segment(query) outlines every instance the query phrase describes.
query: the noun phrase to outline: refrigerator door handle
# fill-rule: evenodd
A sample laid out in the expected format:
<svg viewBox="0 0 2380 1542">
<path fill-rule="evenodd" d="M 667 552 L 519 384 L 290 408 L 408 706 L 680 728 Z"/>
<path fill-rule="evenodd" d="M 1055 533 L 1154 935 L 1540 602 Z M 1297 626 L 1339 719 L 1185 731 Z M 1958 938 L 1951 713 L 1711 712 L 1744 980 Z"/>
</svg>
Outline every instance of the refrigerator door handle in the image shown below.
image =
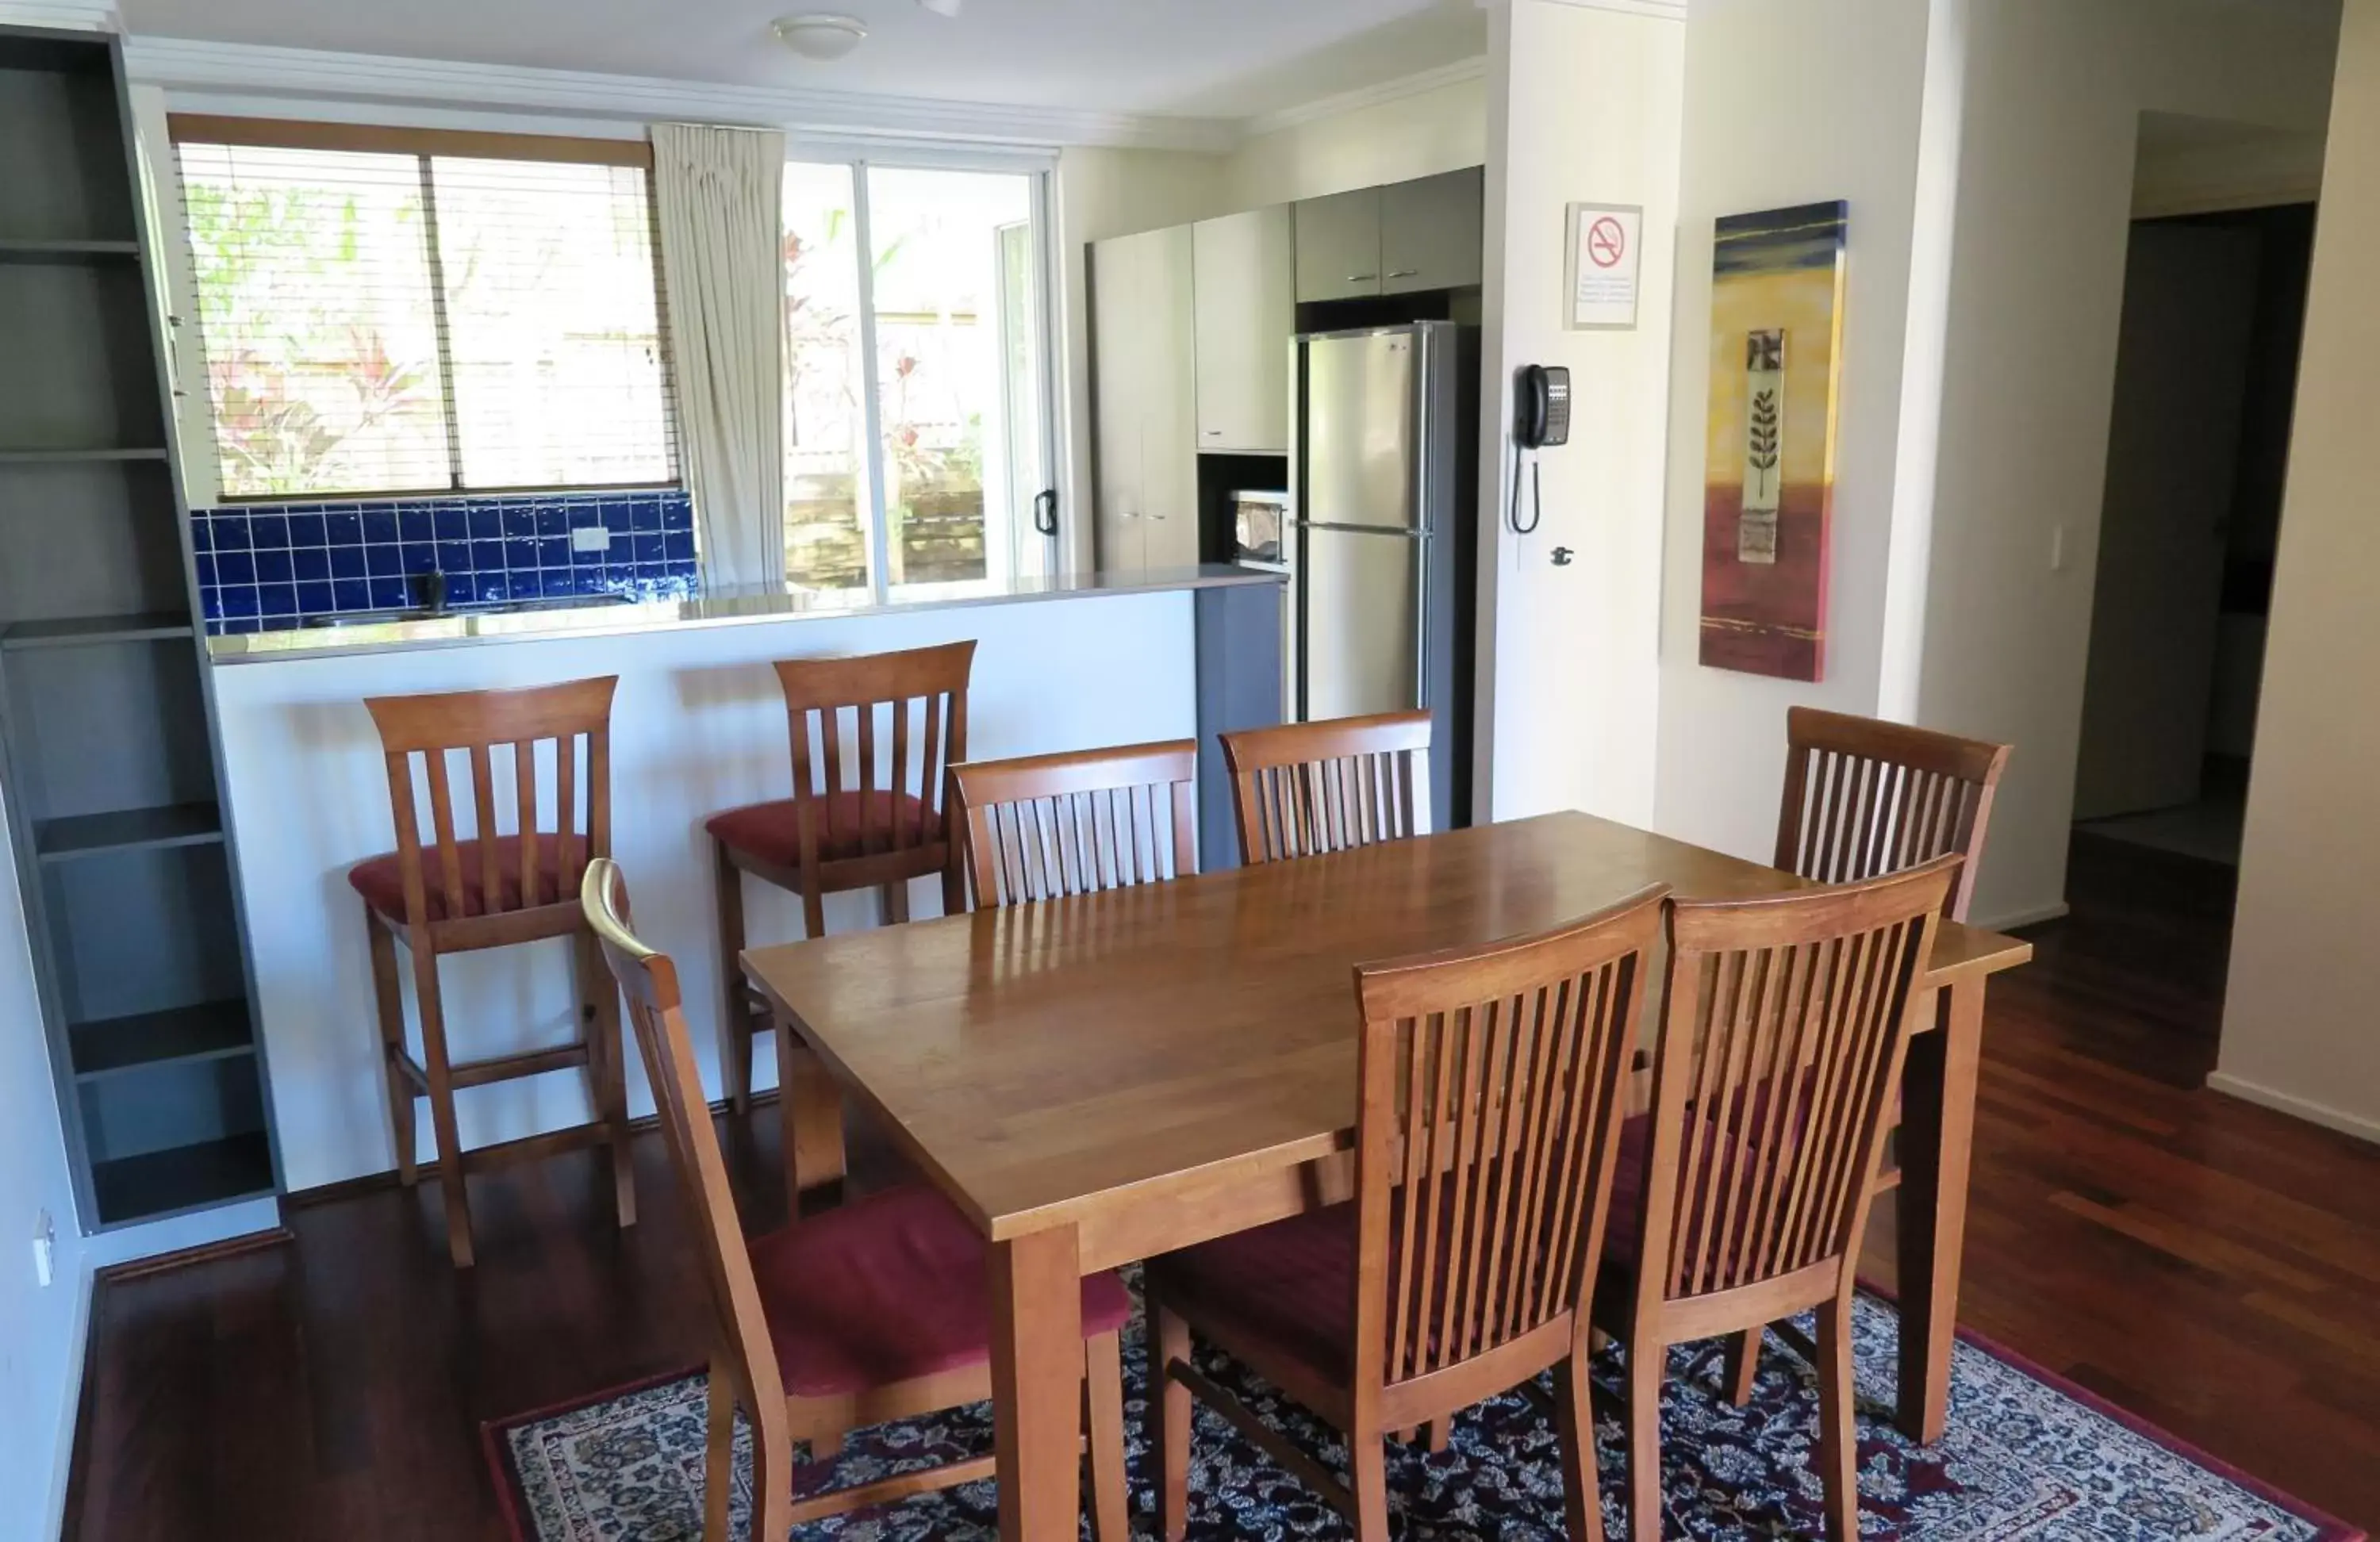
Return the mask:
<svg viewBox="0 0 2380 1542">
<path fill-rule="evenodd" d="M 1414 635 L 1415 640 L 1414 697 L 1416 710 L 1432 710 L 1428 671 L 1431 639 L 1429 622 L 1432 554 L 1427 540 L 1415 542 L 1418 569 L 1415 589 Z"/>
</svg>

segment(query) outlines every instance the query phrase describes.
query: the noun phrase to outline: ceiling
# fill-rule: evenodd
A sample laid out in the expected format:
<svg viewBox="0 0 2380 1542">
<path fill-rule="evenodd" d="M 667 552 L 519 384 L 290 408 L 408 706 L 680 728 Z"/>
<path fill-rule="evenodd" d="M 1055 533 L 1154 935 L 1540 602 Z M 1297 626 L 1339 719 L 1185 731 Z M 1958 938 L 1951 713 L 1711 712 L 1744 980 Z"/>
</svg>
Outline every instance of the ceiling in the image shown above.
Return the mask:
<svg viewBox="0 0 2380 1542">
<path fill-rule="evenodd" d="M 1484 51 L 1487 27 L 1477 0 L 967 0 L 955 19 L 931 14 L 910 0 L 118 0 L 128 30 L 135 34 L 702 81 L 1112 112 L 1232 117 L 1262 115 L 1453 63 Z M 770 35 L 774 17 L 812 10 L 857 15 L 871 33 L 856 55 L 828 65 L 798 58 Z"/>
</svg>

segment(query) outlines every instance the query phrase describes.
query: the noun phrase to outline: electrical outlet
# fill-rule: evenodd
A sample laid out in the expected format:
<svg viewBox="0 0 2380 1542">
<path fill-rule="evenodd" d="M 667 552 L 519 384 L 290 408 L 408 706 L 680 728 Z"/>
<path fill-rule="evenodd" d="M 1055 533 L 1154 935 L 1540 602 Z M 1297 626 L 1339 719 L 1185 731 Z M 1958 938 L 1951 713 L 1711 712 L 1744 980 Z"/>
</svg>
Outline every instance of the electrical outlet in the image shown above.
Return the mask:
<svg viewBox="0 0 2380 1542">
<path fill-rule="evenodd" d="M 52 1284 L 55 1240 L 54 1223 L 49 1213 L 44 1209 L 37 1212 L 37 1221 L 32 1245 L 37 1284 L 45 1289 Z"/>
<path fill-rule="evenodd" d="M 572 548 L 575 552 L 602 552 L 608 551 L 612 540 L 612 531 L 601 526 L 572 529 Z"/>
</svg>

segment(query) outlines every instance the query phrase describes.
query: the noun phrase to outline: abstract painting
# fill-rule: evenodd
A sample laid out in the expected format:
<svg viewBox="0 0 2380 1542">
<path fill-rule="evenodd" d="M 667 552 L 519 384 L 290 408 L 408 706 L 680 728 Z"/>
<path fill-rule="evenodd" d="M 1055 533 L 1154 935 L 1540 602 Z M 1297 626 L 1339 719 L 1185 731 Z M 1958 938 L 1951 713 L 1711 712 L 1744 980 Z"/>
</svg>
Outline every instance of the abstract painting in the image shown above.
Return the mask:
<svg viewBox="0 0 2380 1542">
<path fill-rule="evenodd" d="M 1706 665 L 1803 681 L 1821 680 L 1825 667 L 1828 532 L 1834 465 L 1848 204 L 1839 201 L 1719 218 L 1716 225 L 1699 660 Z"/>
</svg>

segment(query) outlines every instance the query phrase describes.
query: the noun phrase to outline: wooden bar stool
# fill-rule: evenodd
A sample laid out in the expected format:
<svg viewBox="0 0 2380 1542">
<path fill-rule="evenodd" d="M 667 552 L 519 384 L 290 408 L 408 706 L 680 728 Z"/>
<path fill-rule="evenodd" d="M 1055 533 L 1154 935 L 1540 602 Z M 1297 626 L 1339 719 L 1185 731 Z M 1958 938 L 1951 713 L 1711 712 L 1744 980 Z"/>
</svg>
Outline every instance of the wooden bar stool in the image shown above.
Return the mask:
<svg viewBox="0 0 2380 1542">
<path fill-rule="evenodd" d="M 616 676 L 537 688 L 367 699 L 384 746 L 397 849 L 354 865 L 347 875 L 366 911 L 395 1142 L 403 1183 L 417 1182 L 414 1100 L 426 1096 L 431 1104 L 450 1251 L 458 1269 L 474 1263 L 466 1181 L 471 1155 L 461 1148 L 455 1112 L 455 1090 L 583 1066 L 598 1122 L 565 1135 L 563 1145 L 610 1144 L 619 1224 L 633 1225 L 636 1217 L 618 999 L 577 898 L 588 861 L 610 855 L 608 726 Z M 566 1043 L 481 1060 L 456 1062 L 450 1054 L 437 965 L 439 956 L 561 938 L 572 939 L 580 1032 Z M 395 944 L 401 940 L 410 953 L 421 1029 L 422 1061 L 407 1052 Z M 425 841 L 416 793 L 417 774 L 427 788 L 431 826 Z M 474 816 L 470 835 L 457 833 L 458 803 Z M 498 770 L 503 768 L 505 808 L 499 815 Z M 582 735 L 586 789 L 579 789 Z"/>
<path fill-rule="evenodd" d="M 747 944 L 741 875 L 749 874 L 801 897 L 807 937 L 823 936 L 825 894 L 876 888 L 886 924 L 908 919 L 907 883 L 919 877 L 941 877 L 947 913 L 963 909 L 947 832 L 943 785 L 947 767 L 965 758 L 968 686 L 976 643 L 969 641 L 868 656 L 780 661 L 775 665 L 788 712 L 794 796 L 723 810 L 704 821 L 712 841 L 721 945 L 726 1081 L 733 1107 L 741 1115 L 751 1106 L 752 1037 L 771 1027 L 770 1009 L 745 981 L 740 956 Z M 790 1207 L 798 1201 L 791 1178 L 797 1167 L 808 1188 L 840 1180 L 843 1172 L 838 1093 L 785 1025 L 775 1025 Z M 829 1145 L 795 1152 L 795 1131 Z"/>
</svg>

